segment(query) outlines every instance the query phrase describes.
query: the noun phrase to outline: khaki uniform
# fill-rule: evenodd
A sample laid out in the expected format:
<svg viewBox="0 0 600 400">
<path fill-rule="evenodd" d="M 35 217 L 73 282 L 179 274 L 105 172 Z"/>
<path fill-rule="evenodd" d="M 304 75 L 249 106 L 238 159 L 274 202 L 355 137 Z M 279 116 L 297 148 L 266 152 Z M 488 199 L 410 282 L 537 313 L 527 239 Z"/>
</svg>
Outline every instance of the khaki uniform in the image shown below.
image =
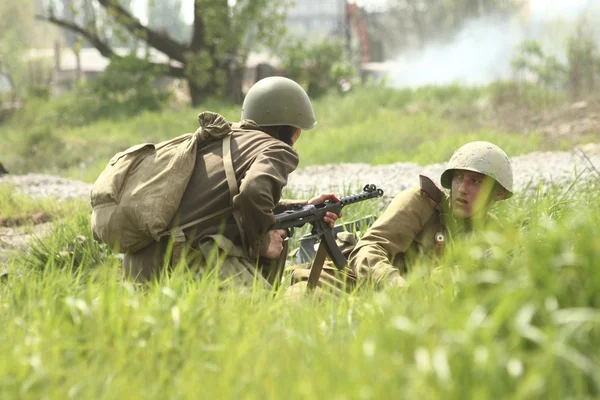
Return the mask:
<svg viewBox="0 0 600 400">
<path fill-rule="evenodd" d="M 454 238 L 471 230 L 468 224 L 458 224 L 451 216 L 449 205 L 449 196 L 438 188 L 429 178 L 421 176 L 421 185 L 400 193 L 359 241 L 349 256 L 349 265 L 356 275 L 359 282 L 367 280 L 374 282 L 378 286 L 383 286 L 405 274 L 418 257 L 426 257 L 434 266 L 436 258 L 442 255 L 444 247 Z"/>
<path fill-rule="evenodd" d="M 196 165 L 171 226 L 180 226 L 224 209 L 232 204 L 238 215 L 239 227 L 231 212 L 220 219 L 208 221 L 184 230 L 189 247 L 188 261 L 193 262 L 202 271 L 211 270 L 213 265 L 219 265 L 219 275 L 235 283 L 252 284 L 256 279 L 262 286 L 269 287 L 275 280 L 274 271 L 261 269 L 262 276 L 257 276 L 256 268 L 259 263 L 259 250 L 264 240 L 268 240 L 268 232 L 275 222 L 274 214 L 285 210 L 285 204 L 279 204 L 282 190 L 286 184 L 288 175 L 296 168 L 299 160 L 296 151 L 278 138 L 277 134 L 250 121 L 244 121 L 233 131 L 231 139 L 231 155 L 239 193 L 231 200 L 223 161 L 222 140 L 206 140 L 198 143 Z M 154 243 L 135 253 L 125 255 L 124 268 L 127 275 L 142 279 L 149 279 L 161 273 L 167 253 L 168 238 Z M 211 130 L 216 133 L 232 126 L 219 115 L 214 121 L 205 122 L 203 135 L 211 137 Z M 263 263 L 267 269 L 275 263 Z"/>
</svg>

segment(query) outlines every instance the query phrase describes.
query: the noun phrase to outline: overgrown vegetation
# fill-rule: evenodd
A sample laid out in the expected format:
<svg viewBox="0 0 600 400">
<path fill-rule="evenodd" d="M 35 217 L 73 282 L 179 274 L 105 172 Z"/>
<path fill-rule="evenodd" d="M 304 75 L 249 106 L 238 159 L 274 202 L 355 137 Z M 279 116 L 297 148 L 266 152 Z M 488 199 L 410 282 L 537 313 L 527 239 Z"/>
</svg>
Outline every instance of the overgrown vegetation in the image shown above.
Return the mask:
<svg viewBox="0 0 600 400">
<path fill-rule="evenodd" d="M 50 231 L 33 237 L 27 248 L 7 259 L 4 238 L 0 238 L 0 398 L 324 398 L 341 399 L 416 398 L 421 399 L 600 398 L 600 216 L 599 182 L 567 188 L 539 186 L 494 206 L 504 229 L 489 229 L 448 246 L 444 258 L 420 262 L 408 274 L 409 288 L 376 292 L 365 284 L 349 295 L 295 300 L 285 298 L 286 280 L 277 291 L 225 288 L 209 274 L 199 279 L 181 267 L 161 281 L 144 286 L 122 279 L 119 257 L 92 239 L 88 202 L 76 200 L 64 203 L 30 198 L 0 184 L 0 232 L 40 232 L 33 224 L 53 221 Z M 98 7 L 84 9 L 85 22 L 106 22 L 112 16 L 95 14 L 99 9 L 111 11 L 128 31 L 182 63 L 169 72 L 190 81 L 194 103 L 205 101 L 201 109 L 168 105 L 167 97 L 153 85 L 161 70 L 131 58 L 117 58 L 98 80 L 82 85 L 74 92 L 50 101 L 46 87 L 32 87 L 26 106 L 0 127 L 0 160 L 13 173 L 46 172 L 93 182 L 113 154 L 139 142 L 157 142 L 197 129 L 196 115 L 203 110 L 217 111 L 233 122 L 239 118 L 239 107 L 204 97 L 205 93 L 239 92 L 233 79 L 251 44 L 242 42 L 279 33 L 278 7 L 271 16 L 261 6 L 286 2 L 237 2 L 234 8 L 212 0 L 195 1 L 195 34 L 188 47 L 183 29 L 165 42 L 152 35 L 162 27 L 157 15 L 151 16 L 150 29 L 137 30 L 129 8 L 108 0 L 96 0 Z M 341 47 L 328 41 L 314 48 L 292 43 L 283 59 L 291 76 L 304 84 L 315 101 L 318 125 L 297 143 L 302 165 L 347 162 L 385 163 L 409 161 L 425 164 L 446 161 L 457 147 L 471 140 L 490 140 L 513 156 L 535 150 L 567 148 L 582 138 L 553 140 L 539 132 L 507 129 L 510 125 L 489 123 L 500 118 L 516 118 L 516 111 L 538 114 L 569 105 L 564 88 L 581 97 L 598 82 L 596 46 L 581 34 L 569 42 L 565 60 L 548 56 L 537 43 L 526 43 L 514 67 L 538 78 L 537 83 L 498 82 L 484 87 L 443 86 L 404 90 L 356 85 L 340 93 L 338 80 L 352 74 L 340 63 Z M 514 7 L 504 2 L 443 1 L 431 10 L 421 2 L 400 2 L 390 11 L 404 22 L 398 45 L 422 46 L 428 36 L 455 33 L 466 19 L 494 10 L 512 14 Z M 344 222 L 381 212 L 383 205 L 372 200 L 344 209 Z M 55 22 L 75 22 L 74 9 L 65 8 L 65 15 L 45 15 Z M 88 39 L 117 44 L 109 28 Z M 0 53 L 18 42 L 0 38 Z M 308 226 L 294 235 L 293 247 Z M 173 0 L 170 12 L 182 4 Z M 200 25 L 209 32 L 200 38 Z"/>
<path fill-rule="evenodd" d="M 157 87 L 156 81 L 164 74 L 165 66 L 151 64 L 146 60 L 140 60 L 134 54 L 120 58 L 116 58 L 111 61 L 106 70 L 90 83 L 86 91 L 90 95 L 97 98 L 102 103 L 120 109 L 122 113 L 132 115 L 142 110 L 154 111 L 159 110 L 165 105 L 169 98 L 170 93 L 166 90 Z"/>
<path fill-rule="evenodd" d="M 342 90 L 343 82 L 352 82 L 357 83 L 357 70 L 345 59 L 343 42 L 329 39 L 318 42 L 308 42 L 304 39 L 291 39 L 284 44 L 279 52 L 282 62 L 281 69 L 286 71 L 286 76 L 302 85 L 312 99 L 318 98 L 332 89 Z"/>
<path fill-rule="evenodd" d="M 352 162 L 383 163 L 409 161 L 425 164 L 445 161 L 459 145 L 474 138 L 490 140 L 505 148 L 509 155 L 518 155 L 538 148 L 547 150 L 561 148 L 565 145 L 531 132 L 506 132 L 499 129 L 490 129 L 486 119 L 493 115 L 495 108 L 505 105 L 520 109 L 543 110 L 565 102 L 561 95 L 540 89 L 534 86 L 497 83 L 487 87 L 468 88 L 459 86 L 427 87 L 415 90 L 355 86 L 348 93 L 340 94 L 336 90 L 316 100 L 314 106 L 318 122 L 316 129 L 305 133 L 297 145 L 302 166 L 336 162 Z M 165 107 L 155 112 L 143 111 L 132 116 L 135 107 L 115 101 L 99 101 L 97 96 L 73 93 L 48 102 L 42 100 L 29 102 L 26 107 L 0 126 L 0 152 L 4 165 L 15 173 L 36 171 L 57 174 L 93 182 L 111 156 L 131 145 L 143 142 L 156 142 L 195 130 L 197 126 L 196 116 L 203 110 L 220 112 L 231 121 L 239 119 L 239 107 L 213 100 L 200 109 L 184 107 Z"/>
<path fill-rule="evenodd" d="M 526 41 L 522 43 L 512 61 L 513 68 L 520 74 L 529 79 L 533 79 L 546 88 L 568 92 L 572 98 L 577 99 L 595 92 L 600 76 L 600 53 L 592 25 L 583 21 L 577 27 L 575 31 L 567 40 L 564 55 L 547 54 L 544 50 L 542 44 L 536 41 Z"/>
<path fill-rule="evenodd" d="M 600 392 L 600 358 L 596 350 L 600 345 L 600 277 L 597 266 L 600 255 L 600 205 L 595 185 L 577 191 L 554 188 L 526 198 L 522 196 L 498 204 L 495 211 L 503 220 L 505 231 L 491 231 L 456 244 L 437 265 L 417 265 L 408 277 L 409 289 L 376 293 L 365 286 L 350 296 L 290 302 L 284 298 L 285 283 L 277 293 L 220 289 L 210 277 L 197 281 L 180 269 L 171 277 L 145 288 L 120 279 L 118 260 L 90 244 L 88 214 L 84 209 L 58 225 L 51 237 L 35 242 L 31 253 L 18 258 L 11 265 L 8 278 L 0 283 L 0 372 L 2 397 L 110 397 L 127 395 L 134 398 L 197 397 L 200 383 L 203 397 L 298 398 L 310 397 L 361 398 L 401 397 L 406 398 L 596 398 Z"/>
</svg>

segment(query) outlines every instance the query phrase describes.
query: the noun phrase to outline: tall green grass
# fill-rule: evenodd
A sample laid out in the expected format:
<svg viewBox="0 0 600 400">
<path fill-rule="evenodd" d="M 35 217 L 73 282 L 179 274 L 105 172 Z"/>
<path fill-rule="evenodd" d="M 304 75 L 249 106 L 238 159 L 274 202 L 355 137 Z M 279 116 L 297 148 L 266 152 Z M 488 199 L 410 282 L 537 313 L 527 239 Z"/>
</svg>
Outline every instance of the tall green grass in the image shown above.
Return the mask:
<svg viewBox="0 0 600 400">
<path fill-rule="evenodd" d="M 142 286 L 121 279 L 117 259 L 89 241 L 89 218 L 84 210 L 62 220 L 51 237 L 33 244 L 33 252 L 14 260 L 8 280 L 0 282 L 0 397 L 5 398 L 327 398 L 342 399 L 411 398 L 486 399 L 511 398 L 597 398 L 600 394 L 600 240 L 600 202 L 595 184 L 584 189 L 551 188 L 498 203 L 494 211 L 503 221 L 504 230 L 490 230 L 456 243 L 436 265 L 421 263 L 410 272 L 408 289 L 373 292 L 368 286 L 341 297 L 307 298 L 294 303 L 283 296 L 287 282 L 276 292 L 222 288 L 210 276 L 196 281 L 182 269 L 158 283 Z M 78 234 L 84 236 L 78 249 L 71 247 Z"/>
</svg>

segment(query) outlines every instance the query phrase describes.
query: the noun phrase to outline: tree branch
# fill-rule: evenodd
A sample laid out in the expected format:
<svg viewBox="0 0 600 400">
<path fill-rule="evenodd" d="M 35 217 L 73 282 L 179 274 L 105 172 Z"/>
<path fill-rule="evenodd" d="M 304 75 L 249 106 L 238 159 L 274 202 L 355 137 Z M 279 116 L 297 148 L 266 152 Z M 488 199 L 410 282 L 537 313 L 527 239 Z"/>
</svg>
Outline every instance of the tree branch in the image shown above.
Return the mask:
<svg viewBox="0 0 600 400">
<path fill-rule="evenodd" d="M 116 53 L 106 44 L 100 38 L 74 23 L 56 18 L 52 13 L 48 16 L 36 15 L 36 19 L 39 20 L 50 22 L 56 25 L 75 32 L 86 38 L 104 57 L 109 58 L 122 57 Z M 169 64 L 151 63 L 150 64 L 157 67 L 167 67 L 167 75 L 178 78 L 185 78 L 184 68 L 175 66 Z"/>
<path fill-rule="evenodd" d="M 56 18 L 52 13 L 48 16 L 38 15 L 35 16 L 37 20 L 45 21 L 50 22 L 56 25 L 75 32 L 86 38 L 104 57 L 110 58 L 116 54 L 109 45 L 102 41 L 99 37 L 92 33 L 86 30 L 82 27 L 72 22 Z"/>
<path fill-rule="evenodd" d="M 119 5 L 117 1 L 113 0 L 97 0 L 109 13 L 109 15 L 115 15 L 119 23 L 124 26 L 127 30 L 135 36 L 148 42 L 150 46 L 160 51 L 173 59 L 181 62 L 185 62 L 184 55 L 187 49 L 184 45 L 141 24 L 139 20 L 133 16 L 125 9 Z"/>
</svg>

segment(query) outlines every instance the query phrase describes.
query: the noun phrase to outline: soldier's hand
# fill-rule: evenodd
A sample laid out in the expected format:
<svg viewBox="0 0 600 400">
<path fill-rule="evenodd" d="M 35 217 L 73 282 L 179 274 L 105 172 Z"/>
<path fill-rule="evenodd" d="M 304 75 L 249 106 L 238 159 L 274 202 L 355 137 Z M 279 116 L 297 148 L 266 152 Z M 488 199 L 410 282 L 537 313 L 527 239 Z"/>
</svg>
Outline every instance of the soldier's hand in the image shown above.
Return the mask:
<svg viewBox="0 0 600 400">
<path fill-rule="evenodd" d="M 261 246 L 260 251 L 260 256 L 270 259 L 277 259 L 280 255 L 283 248 L 283 244 L 284 240 L 287 236 L 287 232 L 285 230 L 280 229 L 276 230 L 271 230 Z"/>
<path fill-rule="evenodd" d="M 321 194 L 309 200 L 308 199 L 308 204 L 319 204 L 329 200 L 333 202 L 340 202 L 339 198 L 333 193 L 328 193 L 326 194 Z M 337 215 L 331 212 L 327 212 L 323 219 L 323 221 L 329 224 L 332 229 L 334 228 L 336 219 L 343 217 L 341 213 Z"/>
<path fill-rule="evenodd" d="M 408 286 L 408 284 L 404 278 L 399 274 L 398 273 L 394 273 L 388 277 L 388 279 L 386 282 L 386 287 L 391 288 L 403 288 Z"/>
</svg>

